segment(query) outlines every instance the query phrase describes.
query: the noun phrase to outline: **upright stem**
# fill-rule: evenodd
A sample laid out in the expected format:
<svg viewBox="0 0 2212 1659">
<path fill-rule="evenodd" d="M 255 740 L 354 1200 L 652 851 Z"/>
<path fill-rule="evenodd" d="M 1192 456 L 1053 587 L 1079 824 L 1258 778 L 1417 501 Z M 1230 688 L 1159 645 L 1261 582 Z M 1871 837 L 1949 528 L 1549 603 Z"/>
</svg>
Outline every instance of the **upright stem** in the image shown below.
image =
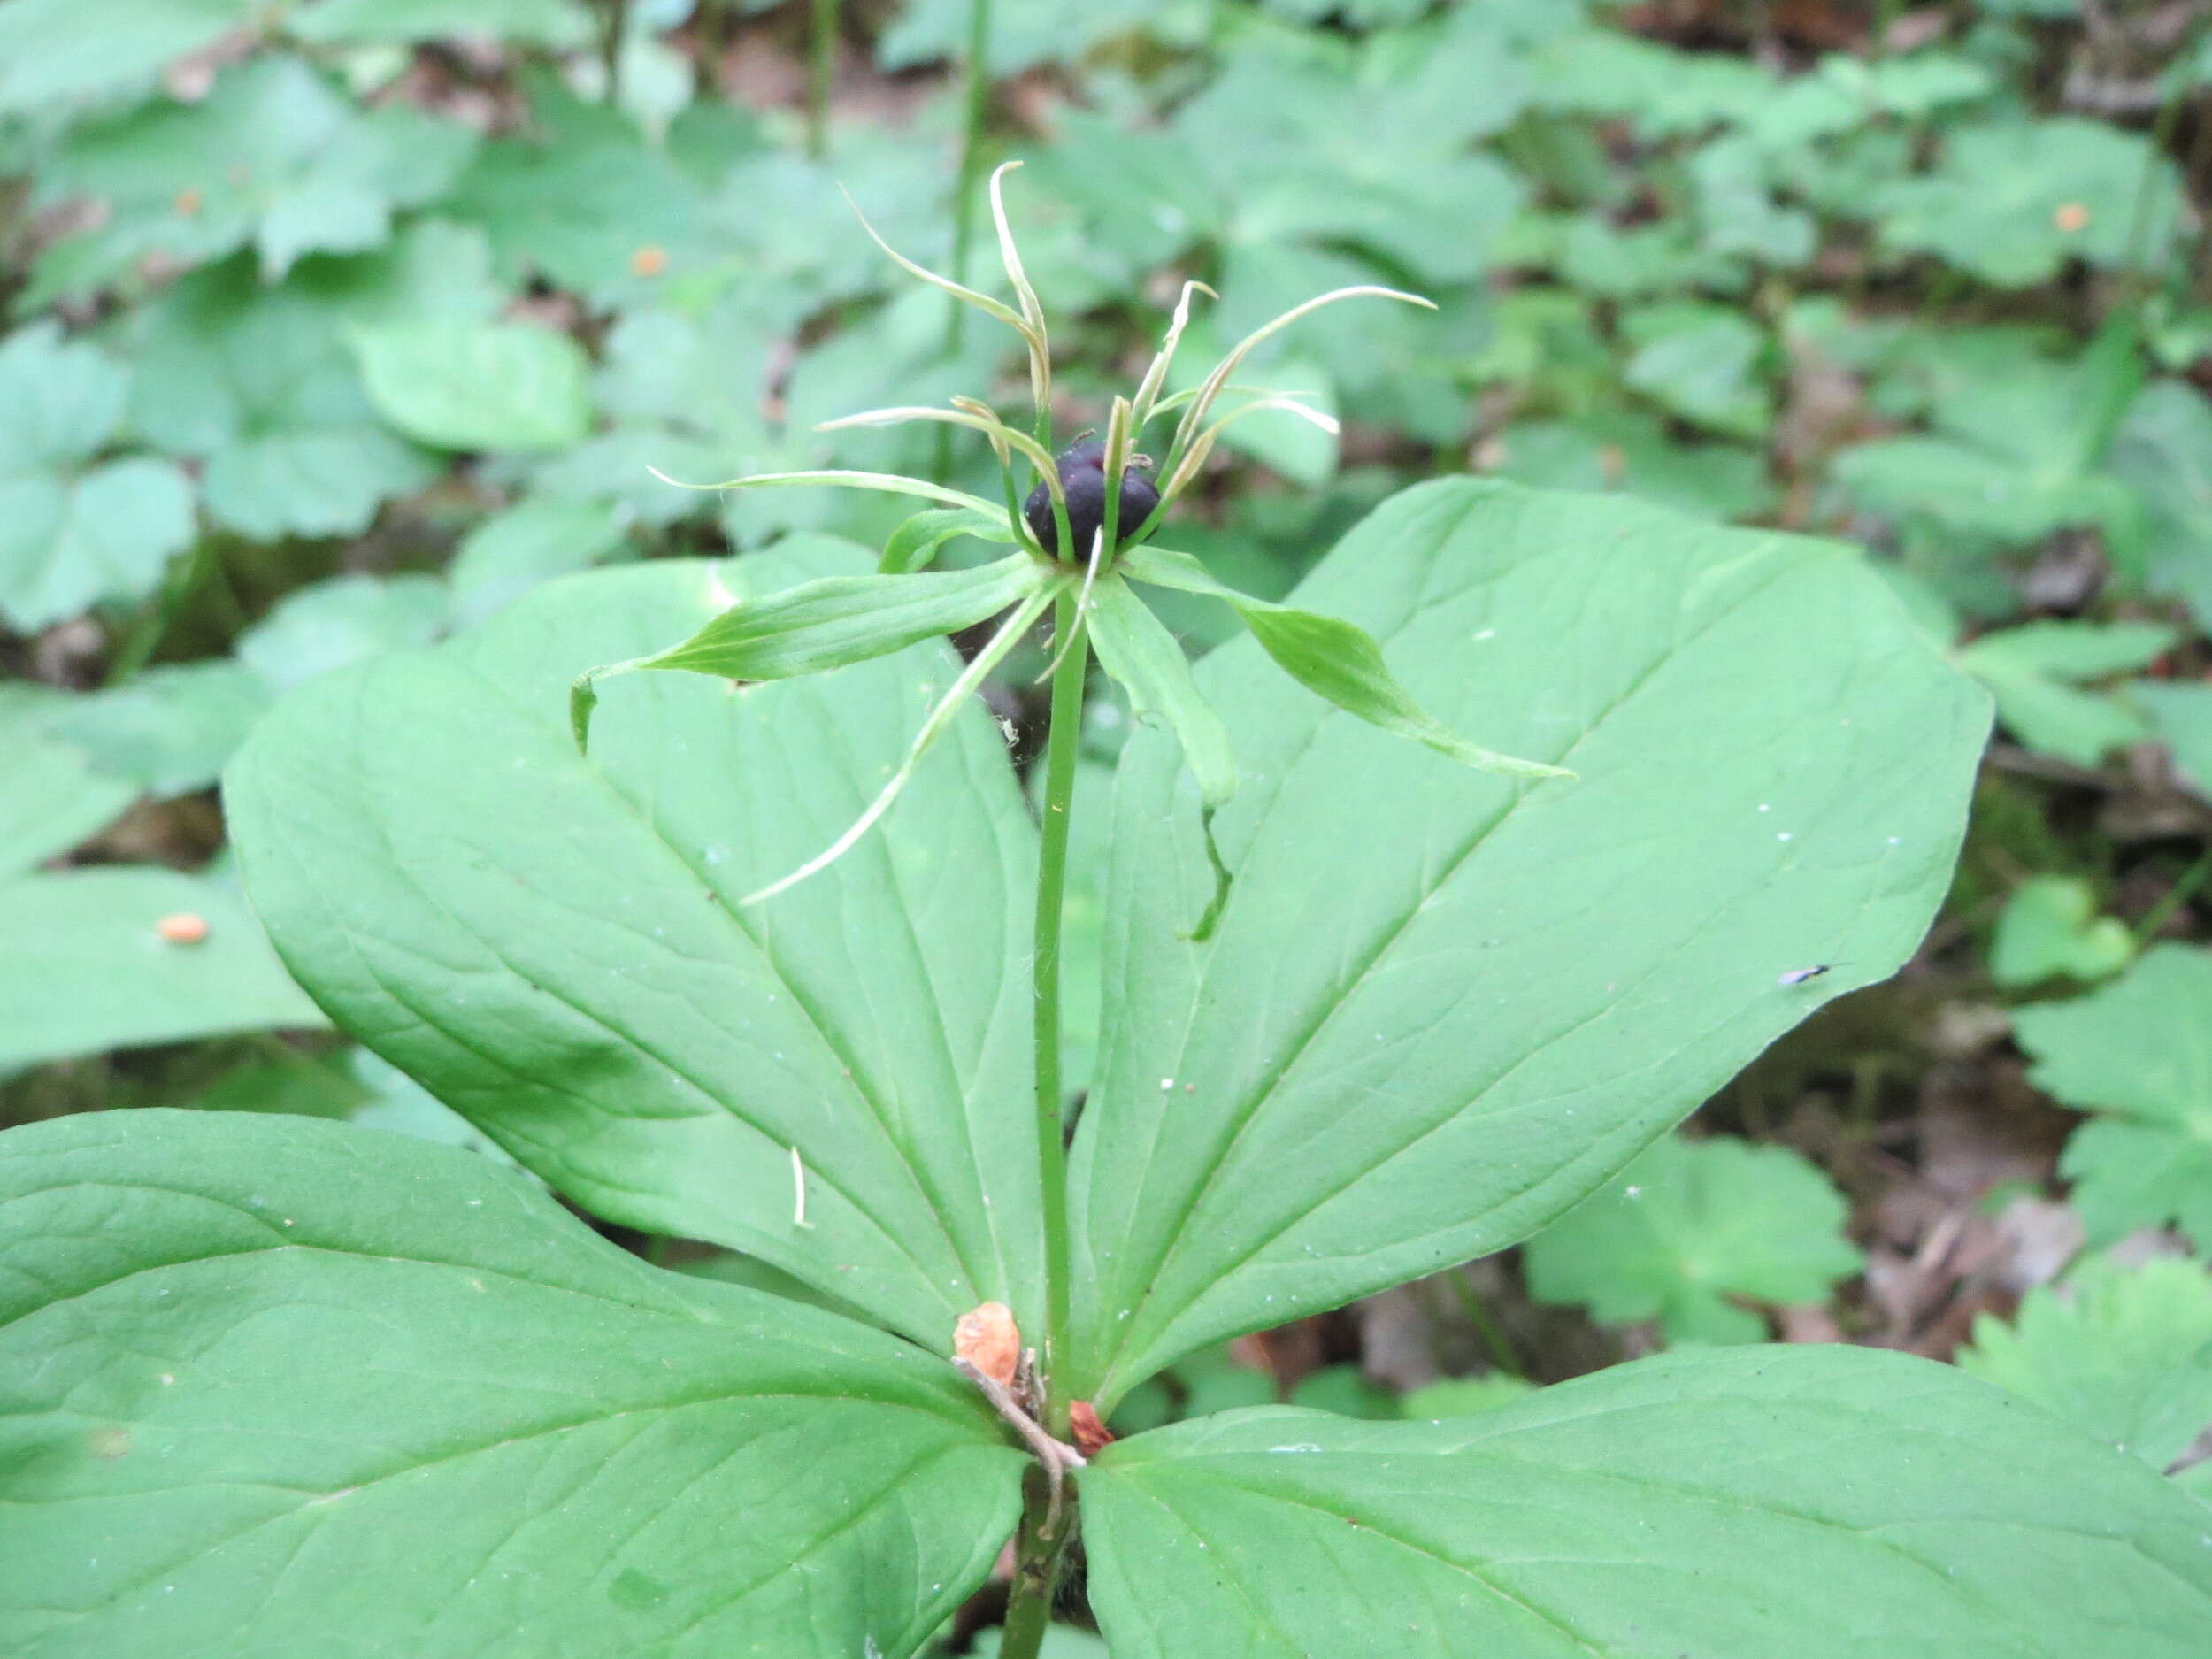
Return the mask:
<svg viewBox="0 0 2212 1659">
<path fill-rule="evenodd" d="M 983 129 L 988 82 L 986 65 L 991 16 L 991 0 L 970 0 L 969 30 L 964 91 L 964 123 L 954 204 L 950 274 L 956 281 L 968 282 L 968 264 L 973 240 L 977 189 L 981 169 Z M 967 305 L 948 296 L 949 314 L 941 353 L 949 363 L 956 357 L 963 337 Z M 950 468 L 951 428 L 941 426 L 934 434 L 932 477 L 940 483 L 947 482 Z"/>
<path fill-rule="evenodd" d="M 607 0 L 605 25 L 601 42 L 603 78 L 603 101 L 611 106 L 620 100 L 623 46 L 627 27 L 629 0 Z"/>
<path fill-rule="evenodd" d="M 1067 1436 L 1070 1402 L 1060 1386 L 1069 1317 L 1069 1256 L 1062 1100 L 1061 1042 L 1061 948 L 1067 854 L 1089 645 L 1076 594 L 1071 591 L 1058 597 L 1055 634 L 1062 653 L 1053 676 L 1041 819 L 1033 958 L 1035 1112 L 1043 1207 L 1048 1311 L 1043 1357 L 1048 1397 L 1048 1429 L 1057 1437 Z"/>
<path fill-rule="evenodd" d="M 828 105 L 838 28 L 838 0 L 813 0 L 811 13 L 810 65 L 807 111 L 807 149 L 810 157 L 818 161 L 827 157 Z"/>
<path fill-rule="evenodd" d="M 1048 1623 L 1063 1559 L 1075 1527 L 1076 1508 L 1071 1501 L 1063 1502 L 1056 1521 L 1051 1516 L 1041 1469 L 1031 1466 L 1025 1482 L 1025 1511 L 1016 1537 L 1014 1571 L 999 1652 L 1000 1659 L 1037 1659 Z"/>
</svg>

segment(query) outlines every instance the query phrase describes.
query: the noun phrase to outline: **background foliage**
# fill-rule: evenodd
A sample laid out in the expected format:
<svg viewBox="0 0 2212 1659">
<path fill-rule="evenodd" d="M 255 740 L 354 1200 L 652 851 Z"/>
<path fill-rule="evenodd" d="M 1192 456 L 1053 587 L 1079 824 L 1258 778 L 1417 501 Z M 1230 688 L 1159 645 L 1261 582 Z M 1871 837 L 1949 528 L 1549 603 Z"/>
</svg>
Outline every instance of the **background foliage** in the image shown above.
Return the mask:
<svg viewBox="0 0 2212 1659">
<path fill-rule="evenodd" d="M 1814 1019 L 1602 1193 L 1518 1252 L 1191 1358 L 1123 1402 L 1121 1427 L 1279 1399 L 1363 1417 L 1460 1415 L 1655 1347 L 1763 1339 L 1864 1341 L 1960 1361 L 2205 1490 L 2212 1388 L 2212 914 L 2198 900 L 2212 864 L 2212 16 L 2187 0 L 1676 0 L 1622 7 L 1573 0 L 1144 0 L 1113 7 L 1002 4 L 987 54 L 986 152 L 1027 161 L 1010 194 L 1033 278 L 1055 307 L 1071 413 L 1141 371 L 1160 305 L 1191 275 L 1220 290 L 1192 324 L 1187 364 L 1318 288 L 1371 280 L 1420 288 L 1441 309 L 1325 311 L 1254 360 L 1253 382 L 1312 392 L 1346 422 L 1341 440 L 1291 421 L 1242 422 L 1174 540 L 1244 587 L 1279 595 L 1367 508 L 1410 480 L 1463 470 L 1645 498 L 1709 519 L 1834 534 L 1863 545 L 1932 639 L 1992 690 L 2001 716 L 1947 914 L 1907 973 Z M 345 664 L 443 638 L 561 572 L 671 554 L 751 552 L 815 530 L 879 543 L 904 510 L 869 495 L 683 493 L 655 481 L 826 465 L 926 471 L 993 495 L 988 452 L 965 434 L 813 431 L 833 414 L 1018 382 L 1009 341 L 956 324 L 857 234 L 840 185 L 902 250 L 941 269 L 959 257 L 964 0 L 845 8 L 833 38 L 810 37 L 809 7 L 685 0 L 9 0 L 0 31 L 0 1124 L 145 1104 L 351 1118 L 474 1145 L 472 1131 L 388 1067 L 326 1033 L 238 897 L 212 781 L 275 695 Z M 1103 812 L 1079 818 L 1070 1039 L 1085 1077 L 1106 899 Z M 626 1232 L 638 1249 L 710 1276 L 779 1282 L 750 1256 Z M 1092 794 L 1130 718 L 1102 697 L 1087 718 Z M 1018 734 L 1038 713 L 1034 661 L 992 695 Z M 1162 611 L 1194 650 L 1220 626 L 1196 604 Z"/>
</svg>

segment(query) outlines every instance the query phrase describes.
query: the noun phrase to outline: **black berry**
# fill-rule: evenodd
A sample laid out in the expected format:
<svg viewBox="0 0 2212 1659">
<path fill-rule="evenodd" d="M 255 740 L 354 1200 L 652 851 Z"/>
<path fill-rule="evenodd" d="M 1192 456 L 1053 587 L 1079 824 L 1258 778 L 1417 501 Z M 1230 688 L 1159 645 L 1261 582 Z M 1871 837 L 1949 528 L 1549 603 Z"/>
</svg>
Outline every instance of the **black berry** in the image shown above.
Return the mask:
<svg viewBox="0 0 2212 1659">
<path fill-rule="evenodd" d="M 1071 534 L 1079 555 L 1086 557 L 1103 523 L 1106 501 L 1103 444 L 1094 440 L 1075 443 L 1056 457 L 1056 467 L 1066 499 Z M 1127 541 L 1158 505 L 1158 489 L 1140 463 L 1126 465 L 1122 476 L 1117 527 L 1119 539 Z M 1058 554 L 1057 526 L 1049 490 L 1041 481 L 1023 505 L 1025 520 L 1041 545 L 1048 551 Z"/>
</svg>

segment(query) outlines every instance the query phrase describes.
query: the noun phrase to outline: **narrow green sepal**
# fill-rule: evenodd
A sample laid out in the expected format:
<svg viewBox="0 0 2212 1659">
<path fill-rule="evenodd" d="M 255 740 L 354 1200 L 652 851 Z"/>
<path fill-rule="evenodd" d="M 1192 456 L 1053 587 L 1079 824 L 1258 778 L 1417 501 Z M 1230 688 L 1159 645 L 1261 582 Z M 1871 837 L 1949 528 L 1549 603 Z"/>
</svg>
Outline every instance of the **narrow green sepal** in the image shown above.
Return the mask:
<svg viewBox="0 0 2212 1659">
<path fill-rule="evenodd" d="M 1375 639 L 1351 623 L 1256 598 L 1217 581 L 1189 554 L 1150 546 L 1128 548 L 1119 564 L 1133 580 L 1221 600 L 1235 609 L 1268 655 L 1295 680 L 1339 708 L 1391 733 L 1415 741 L 1471 768 L 1513 779 L 1531 780 L 1576 776 L 1568 769 L 1502 754 L 1466 741 L 1425 710 L 1389 671 Z"/>
<path fill-rule="evenodd" d="M 879 573 L 888 576 L 909 574 L 925 570 L 945 543 L 961 534 L 999 543 L 1015 541 L 1016 534 L 1001 513 L 966 508 L 942 508 L 920 511 L 898 525 L 886 542 L 879 567 Z"/>
<path fill-rule="evenodd" d="M 1102 668 L 1127 691 L 1137 718 L 1155 717 L 1173 732 L 1194 775 L 1208 813 L 1233 796 L 1239 779 L 1227 726 L 1201 694 L 1181 643 L 1120 577 L 1110 574 L 1097 582 L 1091 603 L 1090 633 Z"/>
<path fill-rule="evenodd" d="M 787 679 L 832 671 L 974 625 L 1038 592 L 1053 573 L 1025 553 L 970 570 L 825 578 L 778 593 L 741 602 L 707 624 L 688 640 L 635 664 L 641 669 L 688 671 L 745 682 Z"/>
</svg>

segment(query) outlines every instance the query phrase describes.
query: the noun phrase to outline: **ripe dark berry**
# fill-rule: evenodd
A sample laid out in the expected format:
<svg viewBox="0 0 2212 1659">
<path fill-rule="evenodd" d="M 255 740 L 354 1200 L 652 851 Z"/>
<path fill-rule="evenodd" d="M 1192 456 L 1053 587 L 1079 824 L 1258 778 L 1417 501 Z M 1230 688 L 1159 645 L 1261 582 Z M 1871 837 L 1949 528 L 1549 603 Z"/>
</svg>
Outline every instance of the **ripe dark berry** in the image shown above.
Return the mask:
<svg viewBox="0 0 2212 1659">
<path fill-rule="evenodd" d="M 1066 499 L 1071 534 L 1079 557 L 1087 557 L 1103 522 L 1106 500 L 1103 444 L 1094 440 L 1075 443 L 1056 457 L 1056 466 Z M 1118 535 L 1125 542 L 1158 505 L 1158 489 L 1141 464 L 1131 463 L 1122 474 L 1117 526 Z M 1057 526 L 1049 490 L 1041 481 L 1024 503 L 1024 517 L 1041 547 L 1058 554 Z"/>
</svg>

